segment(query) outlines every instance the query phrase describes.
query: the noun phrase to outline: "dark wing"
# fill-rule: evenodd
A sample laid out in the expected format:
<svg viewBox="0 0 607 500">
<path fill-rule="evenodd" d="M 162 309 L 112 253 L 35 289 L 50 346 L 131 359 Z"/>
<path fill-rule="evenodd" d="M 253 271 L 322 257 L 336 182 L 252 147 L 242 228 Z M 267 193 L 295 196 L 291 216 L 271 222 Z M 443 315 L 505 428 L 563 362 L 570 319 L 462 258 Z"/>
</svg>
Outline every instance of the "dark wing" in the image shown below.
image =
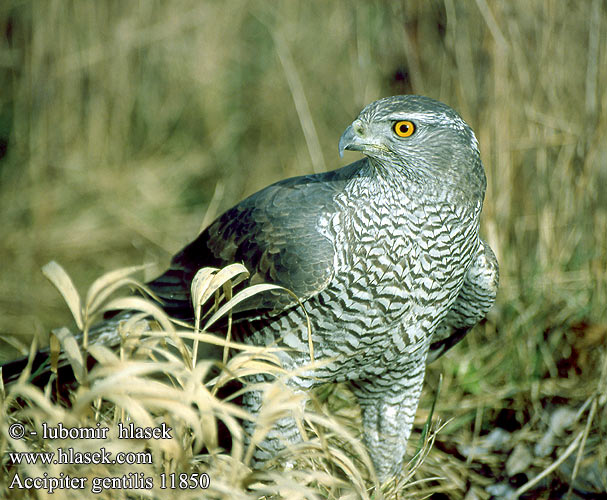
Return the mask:
<svg viewBox="0 0 607 500">
<path fill-rule="evenodd" d="M 328 218 L 337 208 L 334 198 L 360 170 L 361 161 L 340 169 L 326 173 L 286 179 L 255 193 L 222 215 L 172 259 L 171 266 L 165 273 L 147 285 L 163 302 L 163 306 L 172 317 L 191 319 L 193 315 L 190 296 L 191 281 L 198 270 L 206 266 L 220 267 L 236 262 L 243 263 L 251 274 L 250 283 L 263 282 L 277 284 L 293 291 L 300 300 L 306 300 L 323 290 L 332 278 L 333 272 L 334 249 L 331 241 L 319 232 L 319 220 Z M 275 315 L 296 302 L 286 293 L 274 294 L 266 293 L 247 300 L 245 309 L 264 309 Z"/>
</svg>

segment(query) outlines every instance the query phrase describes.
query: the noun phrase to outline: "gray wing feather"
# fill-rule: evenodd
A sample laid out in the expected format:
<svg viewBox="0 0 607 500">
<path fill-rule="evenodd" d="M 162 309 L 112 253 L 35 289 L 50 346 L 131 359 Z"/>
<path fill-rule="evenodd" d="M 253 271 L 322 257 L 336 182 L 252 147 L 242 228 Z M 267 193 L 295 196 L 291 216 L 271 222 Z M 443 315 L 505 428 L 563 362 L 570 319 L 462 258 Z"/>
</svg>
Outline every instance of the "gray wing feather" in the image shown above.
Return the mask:
<svg viewBox="0 0 607 500">
<path fill-rule="evenodd" d="M 348 181 L 360 171 L 361 161 L 335 171 L 287 179 L 272 185 L 254 194 L 223 214 L 214 222 L 193 242 L 176 255 L 166 273 L 148 284 L 152 291 L 161 299 L 166 310 L 175 317 L 191 318 L 190 285 L 194 275 L 200 268 L 208 266 L 221 267 L 234 262 L 242 262 L 251 273 L 250 283 L 264 282 L 276 284 L 292 290 L 300 300 L 305 300 L 317 294 L 325 288 L 333 276 L 334 249 L 332 242 L 318 231 L 319 218 L 330 216 L 337 209 L 334 199 L 335 195 L 343 190 Z M 264 309 L 271 314 L 278 314 L 295 303 L 294 299 L 286 293 L 264 293 L 247 300 L 243 309 Z"/>
</svg>

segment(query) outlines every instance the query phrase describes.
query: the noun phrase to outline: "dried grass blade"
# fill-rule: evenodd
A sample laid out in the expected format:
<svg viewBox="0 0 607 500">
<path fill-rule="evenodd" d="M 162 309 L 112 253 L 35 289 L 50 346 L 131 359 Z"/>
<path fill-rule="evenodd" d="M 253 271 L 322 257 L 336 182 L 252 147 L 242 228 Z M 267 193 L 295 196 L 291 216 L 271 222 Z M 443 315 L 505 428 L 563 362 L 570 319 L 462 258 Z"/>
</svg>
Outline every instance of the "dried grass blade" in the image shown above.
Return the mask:
<svg viewBox="0 0 607 500">
<path fill-rule="evenodd" d="M 135 288 L 143 290 L 144 286 L 136 280 L 131 278 L 124 278 L 109 284 L 105 287 L 101 289 L 93 296 L 90 292 L 87 296 L 87 301 L 85 307 L 86 312 L 89 317 L 97 312 L 97 311 L 106 300 L 115 292 L 121 288 L 130 285 Z"/>
<path fill-rule="evenodd" d="M 79 329 L 83 330 L 84 326 L 81 301 L 80 297 L 71 279 L 64 269 L 56 261 L 51 261 L 42 267 L 42 272 L 47 279 L 57 288 L 63 297 L 69 308 Z"/>
<path fill-rule="evenodd" d="M 84 380 L 86 374 L 85 369 L 85 365 L 83 356 L 76 338 L 66 327 L 63 327 L 58 329 L 53 330 L 51 334 L 51 338 L 54 336 L 59 342 L 67 359 L 71 366 L 76 380 L 81 384 Z"/>
<path fill-rule="evenodd" d="M 93 282 L 88 291 L 85 304 L 87 309 L 95 310 L 92 306 L 94 302 L 95 306 L 104 300 L 97 297 L 107 289 L 118 282 L 122 282 L 131 275 L 144 269 L 150 266 L 148 263 L 143 265 L 127 267 L 108 272 Z M 136 280 L 131 279 L 126 281 L 134 284 L 138 284 Z M 106 297 L 110 294 L 104 293 L 104 296 Z M 117 288 L 113 288 L 114 291 Z"/>
<path fill-rule="evenodd" d="M 259 284 L 250 286 L 236 294 L 234 297 L 225 304 L 209 319 L 205 325 L 204 330 L 208 330 L 208 328 L 235 306 L 247 299 L 259 293 L 271 290 L 280 290 L 289 291 L 282 286 L 267 284 Z"/>
</svg>

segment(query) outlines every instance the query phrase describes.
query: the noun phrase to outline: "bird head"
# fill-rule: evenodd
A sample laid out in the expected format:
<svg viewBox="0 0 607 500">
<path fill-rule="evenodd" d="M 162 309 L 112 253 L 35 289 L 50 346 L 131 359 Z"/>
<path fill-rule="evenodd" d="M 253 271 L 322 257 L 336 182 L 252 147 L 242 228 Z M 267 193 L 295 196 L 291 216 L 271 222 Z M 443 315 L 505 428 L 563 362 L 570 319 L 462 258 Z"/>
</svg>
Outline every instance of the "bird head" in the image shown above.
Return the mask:
<svg viewBox="0 0 607 500">
<path fill-rule="evenodd" d="M 477 140 L 472 130 L 456 111 L 444 104 L 431 98 L 414 95 L 385 97 L 365 107 L 340 138 L 339 145 L 340 157 L 345 150 L 360 151 L 371 159 L 371 164 L 384 176 L 393 179 L 397 177 L 426 186 L 456 189 L 473 190 L 483 197 L 486 183 Z"/>
</svg>

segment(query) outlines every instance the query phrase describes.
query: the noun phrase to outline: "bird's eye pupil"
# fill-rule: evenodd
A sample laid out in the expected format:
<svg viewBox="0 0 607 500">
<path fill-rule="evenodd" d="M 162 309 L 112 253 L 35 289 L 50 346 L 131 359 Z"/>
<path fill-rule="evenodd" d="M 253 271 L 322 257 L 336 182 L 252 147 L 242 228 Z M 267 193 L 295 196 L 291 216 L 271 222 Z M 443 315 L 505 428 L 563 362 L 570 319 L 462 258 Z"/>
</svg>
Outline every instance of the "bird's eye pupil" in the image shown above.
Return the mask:
<svg viewBox="0 0 607 500">
<path fill-rule="evenodd" d="M 403 121 L 399 121 L 395 123 L 393 129 L 397 136 L 402 137 L 408 137 L 412 135 L 415 131 L 415 127 L 413 123 L 404 119 Z"/>
</svg>

